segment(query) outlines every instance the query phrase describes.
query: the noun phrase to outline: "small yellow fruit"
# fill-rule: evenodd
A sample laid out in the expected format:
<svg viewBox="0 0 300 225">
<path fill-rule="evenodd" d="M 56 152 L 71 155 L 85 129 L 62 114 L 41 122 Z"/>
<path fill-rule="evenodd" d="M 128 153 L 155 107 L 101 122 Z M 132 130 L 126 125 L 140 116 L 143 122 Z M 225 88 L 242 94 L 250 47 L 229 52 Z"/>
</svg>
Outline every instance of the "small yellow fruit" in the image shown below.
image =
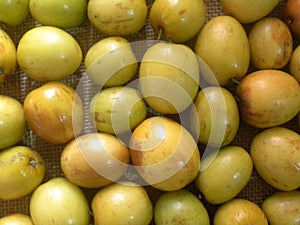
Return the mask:
<svg viewBox="0 0 300 225">
<path fill-rule="evenodd" d="M 0 218 L 0 225 L 33 225 L 33 223 L 31 217 L 29 215 L 20 213 L 15 213 L 11 214 L 4 216 Z"/>
</svg>

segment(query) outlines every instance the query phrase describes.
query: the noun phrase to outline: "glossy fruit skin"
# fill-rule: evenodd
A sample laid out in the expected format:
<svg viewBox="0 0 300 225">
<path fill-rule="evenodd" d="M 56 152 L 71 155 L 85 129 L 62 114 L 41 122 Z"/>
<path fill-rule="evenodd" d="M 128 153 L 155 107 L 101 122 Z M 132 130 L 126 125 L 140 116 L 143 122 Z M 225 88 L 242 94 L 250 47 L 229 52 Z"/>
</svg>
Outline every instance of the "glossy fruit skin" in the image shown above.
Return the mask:
<svg viewBox="0 0 300 225">
<path fill-rule="evenodd" d="M 16 99 L 12 97 L 5 95 L 0 95 L 0 150 L 14 145 L 21 141 L 27 130 L 26 120 L 22 104 Z"/>
<path fill-rule="evenodd" d="M 150 223 L 153 216 L 153 207 L 147 192 L 143 187 L 131 182 L 126 182 L 124 183 L 115 183 L 105 187 L 99 190 L 93 198 L 91 206 L 94 216 L 95 221 L 95 225 L 121 225 L 125 224 L 136 225 L 147 225 Z"/>
<path fill-rule="evenodd" d="M 64 148 L 61 154 L 60 160 L 60 164 L 65 177 L 73 183 L 81 187 L 92 188 L 98 188 L 103 187 L 117 181 L 125 172 L 129 163 L 129 154 L 128 149 L 121 141 L 111 134 L 103 133 L 90 133 L 78 137 L 70 141 Z"/>
<path fill-rule="evenodd" d="M 91 101 L 89 107 L 89 113 L 90 119 L 96 128 L 100 132 L 104 132 L 112 134 L 119 134 L 126 133 L 130 132 L 137 126 L 146 118 L 147 114 L 147 108 L 146 104 L 141 95 L 136 89 L 130 87 L 122 86 L 112 87 L 103 89 L 94 96 Z"/>
<path fill-rule="evenodd" d="M 157 42 L 147 49 L 142 59 L 139 70 L 139 81 L 141 88 L 141 92 L 147 104 L 159 113 L 168 114 L 174 114 L 182 112 L 191 105 L 198 91 L 199 85 L 199 70 L 197 57 L 192 50 L 188 46 L 181 44 L 177 44 L 166 42 Z"/>
<path fill-rule="evenodd" d="M 289 61 L 293 51 L 293 40 L 292 35 L 287 25 L 280 19 L 276 17 L 265 17 L 254 24 L 249 33 L 248 37 L 250 46 L 251 64 L 258 69 L 280 69 L 284 67 Z"/>
<path fill-rule="evenodd" d="M 225 146 L 231 143 L 235 137 L 237 133 L 239 126 L 240 119 L 238 105 L 233 95 L 226 89 L 222 87 L 218 86 L 213 86 L 211 87 L 202 88 L 198 93 L 194 100 L 194 104 L 195 108 L 191 108 L 190 113 L 190 124 L 192 133 L 199 137 L 199 142 L 203 144 L 208 144 L 212 146 L 218 147 Z"/>
<path fill-rule="evenodd" d="M 297 191 L 293 191 L 281 192 L 282 191 L 277 192 L 270 196 L 265 199 L 262 204 L 262 208 L 268 219 L 270 225 L 284 225 L 288 224 L 295 225 L 299 223 L 300 219 L 300 215 L 299 211 L 300 207 L 300 191 L 295 190 Z"/>
<path fill-rule="evenodd" d="M 65 29 L 74 27 L 78 26 L 82 24 L 86 18 L 87 0 L 79 0 L 75 1 L 69 0 L 59 0 L 55 1 L 51 0 L 30 0 L 29 7 L 30 12 L 34 19 L 43 25 L 47 25 Z"/>
<path fill-rule="evenodd" d="M 25 116 L 29 126 L 40 138 L 49 143 L 56 144 L 63 144 L 69 141 L 79 134 L 82 130 L 84 125 L 84 113 L 83 104 L 79 96 L 78 96 L 73 88 L 61 82 L 53 81 L 44 84 L 38 88 L 34 89 L 27 94 L 24 101 L 24 108 Z"/>
<path fill-rule="evenodd" d="M 277 126 L 289 121 L 297 115 L 300 109 L 300 88 L 299 84 L 295 78 L 286 72 L 278 70 L 258 70 L 247 75 L 238 85 L 236 91 L 236 95 L 238 99 L 242 119 L 247 123 L 252 126 L 260 128 L 265 128 Z"/>
<path fill-rule="evenodd" d="M 202 192 L 205 198 L 209 203 L 214 204 L 220 204 L 230 200 L 237 196 L 241 191 L 245 187 L 249 181 L 252 173 L 253 165 L 252 160 L 250 156 L 246 150 L 241 147 L 237 146 L 227 146 L 222 148 L 215 154 L 213 153 L 207 156 L 202 160 L 201 165 L 200 172 L 195 180 L 195 184 L 198 189 Z"/>
<path fill-rule="evenodd" d="M 30 214 L 32 218 L 34 224 L 45 225 L 53 224 L 54 225 L 59 225 L 63 224 L 70 225 L 88 225 L 90 220 L 89 209 L 89 205 L 87 200 L 82 190 L 77 186 L 73 184 L 65 178 L 60 177 L 56 177 L 49 180 L 39 186 L 33 193 L 30 200 L 29 204 L 30 210 Z"/>
<path fill-rule="evenodd" d="M 299 181 L 300 171 L 299 167 L 300 161 L 300 156 L 299 152 L 300 148 L 300 135 L 294 131 L 287 128 L 281 127 L 275 127 L 266 129 L 261 132 L 254 137 L 251 143 L 250 150 L 251 156 L 255 167 L 260 176 L 269 184 L 275 188 L 279 190 L 286 191 L 291 191 L 296 189 L 300 187 L 300 179 Z"/>
<path fill-rule="evenodd" d="M 298 0 L 288 0 L 285 5 L 285 6 L 283 14 L 283 19 L 285 22 L 289 27 L 295 38 L 300 39 L 300 19 L 299 15 L 300 1 Z"/>
<path fill-rule="evenodd" d="M 0 218 L 0 225 L 33 225 L 33 223 L 30 216 L 26 214 L 18 213 L 13 213 L 8 215 L 7 215 Z"/>
<path fill-rule="evenodd" d="M 182 43 L 187 41 L 193 38 L 200 30 L 203 26 L 205 22 L 206 16 L 206 7 L 203 0 L 193 0 L 189 1 L 181 0 L 177 1 L 167 0 L 156 0 L 151 7 L 149 16 L 151 24 L 157 34 L 159 34 L 162 28 L 162 35 L 161 39 L 177 43 Z"/>
<path fill-rule="evenodd" d="M 248 38 L 244 27 L 233 17 L 225 15 L 221 15 L 213 18 L 206 23 L 199 33 L 196 40 L 195 47 L 195 53 L 206 62 L 213 72 L 215 76 L 213 79 L 211 77 L 203 76 L 203 79 L 210 84 L 224 86 L 228 85 L 232 83 L 232 78 L 239 80 L 245 76 L 248 70 L 250 63 L 250 50 Z"/>
<path fill-rule="evenodd" d="M 33 191 L 39 186 L 43 179 L 45 175 L 46 167 L 44 163 L 44 159 L 42 157 L 38 152 L 33 150 L 28 147 L 24 146 L 14 146 L 1 151 L 0 154 L 0 183 L 1 187 L 0 192 L 0 199 L 8 200 L 12 200 L 20 198 L 25 196 L 29 194 Z"/>
<path fill-rule="evenodd" d="M 11 26 L 11 27 L 20 25 L 26 18 L 29 12 L 29 0 L 21 0 L 23 1 L 15 0 L 1 0 L 0 3 L 0 22 L 2 22 L 6 25 Z"/>
<path fill-rule="evenodd" d="M 189 225 L 209 225 L 210 221 L 208 213 L 205 207 L 201 201 L 192 193 L 185 189 L 180 190 L 171 192 L 166 192 L 160 195 L 158 199 L 155 204 L 154 213 L 154 220 L 156 225 L 178 225 L 182 224 Z"/>
<path fill-rule="evenodd" d="M 0 28 L 0 56 L 1 54 L 0 61 L 0 84 L 3 83 L 15 72 L 17 65 L 16 47 L 13 41 L 9 35 L 5 31 Z"/>
<path fill-rule="evenodd" d="M 85 57 L 85 66 L 87 74 L 95 84 L 100 85 L 104 87 L 108 87 L 124 85 L 132 79 L 135 75 L 137 71 L 138 67 L 137 60 L 132 49 L 128 40 L 122 37 L 118 36 L 113 36 L 102 39 L 93 45 L 88 51 Z"/>
<path fill-rule="evenodd" d="M 198 173 L 200 165 L 200 154 L 197 144 L 190 133 L 180 124 L 171 119 L 159 116 L 153 116 L 143 121 L 133 132 L 129 146 L 129 151 L 132 162 L 143 179 L 150 185 L 160 190 L 169 191 L 173 191 L 181 189 L 194 180 Z"/>
<path fill-rule="evenodd" d="M 145 0 L 117 0 L 113 2 L 110 0 L 89 0 L 88 5 L 87 12 L 89 20 L 94 26 L 102 32 L 108 35 L 116 35 L 123 36 L 133 34 L 139 31 L 145 24 L 147 16 L 147 5 Z"/>
<path fill-rule="evenodd" d="M 253 23 L 266 16 L 278 5 L 280 1 L 278 0 L 267 0 L 263 1 L 259 0 L 221 0 L 222 9 L 225 14 L 230 15 L 236 18 L 239 22 L 244 23 Z"/>
<path fill-rule="evenodd" d="M 246 225 L 250 224 L 261 225 L 268 225 L 268 222 L 266 217 L 263 211 L 258 205 L 251 201 L 246 199 L 236 198 L 225 203 L 218 208 L 215 214 L 213 222 L 214 225 Z"/>
<path fill-rule="evenodd" d="M 52 26 L 40 26 L 28 30 L 21 38 L 17 47 L 17 60 L 21 70 L 27 74 L 31 78 L 35 80 L 44 82 L 61 80 L 67 77 L 76 71 L 80 66 L 82 58 L 82 51 L 77 41 L 66 31 Z"/>
</svg>

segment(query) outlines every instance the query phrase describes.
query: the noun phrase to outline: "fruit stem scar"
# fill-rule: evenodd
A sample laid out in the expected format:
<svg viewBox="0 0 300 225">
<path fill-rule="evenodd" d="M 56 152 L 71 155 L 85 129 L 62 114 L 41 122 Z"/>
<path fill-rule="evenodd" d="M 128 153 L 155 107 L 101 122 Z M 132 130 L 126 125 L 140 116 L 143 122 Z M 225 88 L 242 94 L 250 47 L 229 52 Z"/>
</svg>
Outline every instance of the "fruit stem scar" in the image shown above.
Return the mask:
<svg viewBox="0 0 300 225">
<path fill-rule="evenodd" d="M 37 163 L 35 159 L 32 157 L 30 157 L 29 161 L 29 165 L 35 167 L 36 167 Z"/>
</svg>

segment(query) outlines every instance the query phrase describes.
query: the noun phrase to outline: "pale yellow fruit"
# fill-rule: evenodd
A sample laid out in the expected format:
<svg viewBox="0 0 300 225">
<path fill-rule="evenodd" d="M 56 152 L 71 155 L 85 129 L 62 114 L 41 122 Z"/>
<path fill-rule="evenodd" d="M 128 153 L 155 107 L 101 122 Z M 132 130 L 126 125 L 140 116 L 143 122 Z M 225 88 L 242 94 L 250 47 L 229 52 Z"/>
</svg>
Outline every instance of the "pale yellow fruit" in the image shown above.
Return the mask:
<svg viewBox="0 0 300 225">
<path fill-rule="evenodd" d="M 28 147 L 24 146 L 14 146 L 1 151 L 0 154 L 0 199 L 8 200 L 12 200 L 20 198 L 25 196 L 29 194 L 33 191 L 39 186 L 43 179 L 45 174 L 46 167 L 44 163 L 44 159 L 42 157 L 38 152 L 33 150 Z"/>
<path fill-rule="evenodd" d="M 15 71 L 17 66 L 17 64 L 16 47 L 13 41 L 9 35 L 5 31 L 0 28 L 0 77 L 0 83 L 4 83 Z"/>
<path fill-rule="evenodd" d="M 268 183 L 275 188 L 279 190 L 286 191 L 291 191 L 296 189 L 300 187 L 300 153 L 299 155 L 300 147 L 300 135 L 294 131 L 284 127 L 274 127 L 265 130 L 257 134 L 253 139 L 251 143 L 250 150 L 251 155 L 255 167 L 260 176 Z"/>
<path fill-rule="evenodd" d="M 241 147 L 237 146 L 227 146 L 222 148 L 215 153 L 211 153 L 202 160 L 201 165 L 200 171 L 195 181 L 195 185 L 203 194 L 205 198 L 209 203 L 214 204 L 219 204 L 223 203 L 232 199 L 240 193 L 242 189 L 246 186 L 250 179 L 252 173 L 253 165 L 252 160 L 250 156 L 246 150 Z"/>
<path fill-rule="evenodd" d="M 251 224 L 260 225 L 268 225 L 268 222 L 266 217 L 263 211 L 258 205 L 251 201 L 246 199 L 237 198 L 229 201 L 220 206 L 217 210 L 214 217 L 213 224 L 216 225 L 247 225 Z"/>
<path fill-rule="evenodd" d="M 11 146 L 16 144 L 20 141 L 21 141 L 26 132 L 26 120 L 22 104 L 16 99 L 12 97 L 5 95 L 1 95 L 0 93 L 0 150 Z"/>
<path fill-rule="evenodd" d="M 265 199 L 262 204 L 262 208 L 268 219 L 270 225 L 286 225 L 288 224 L 295 225 L 299 224 L 300 218 L 300 191 L 289 191 L 285 192 L 277 192 L 270 196 Z"/>
<path fill-rule="evenodd" d="M 279 4 L 279 0 L 226 0 L 221 0 L 222 9 L 224 13 L 232 16 L 242 23 L 251 23 L 256 21 L 266 16 Z"/>
<path fill-rule="evenodd" d="M 211 84 L 225 86 L 231 83 L 232 78 L 239 80 L 243 78 L 247 72 L 250 64 L 250 50 L 248 38 L 244 27 L 234 18 L 230 16 L 223 15 L 217 16 L 208 21 L 201 30 L 196 40 L 195 47 L 195 52 L 200 58 L 204 60 L 214 73 L 214 77 L 202 75 L 205 81 Z"/>
<path fill-rule="evenodd" d="M 291 56 L 289 66 L 290 74 L 295 77 L 295 78 L 300 84 L 300 46 L 297 46 L 293 51 Z"/>
<path fill-rule="evenodd" d="M 82 59 L 82 50 L 75 38 L 70 34 L 64 30 L 51 26 L 39 26 L 29 30 L 21 37 L 17 49 L 17 60 L 21 70 L 25 72 L 32 79 L 45 82 L 62 80 L 75 72 L 80 66 Z"/>
<path fill-rule="evenodd" d="M 29 215 L 20 213 L 15 213 L 11 214 L 4 216 L 0 218 L 0 225 L 33 225 L 33 223 L 31 217 Z"/>
<path fill-rule="evenodd" d="M 279 69 L 284 67 L 289 61 L 292 54 L 293 48 L 293 40 L 292 35 L 287 25 L 280 19 L 276 17 L 265 17 L 254 24 L 249 32 L 248 39 L 249 39 L 251 60 L 251 64 L 258 69 Z"/>
<path fill-rule="evenodd" d="M 104 133 L 90 133 L 76 138 L 69 142 L 64 148 L 61 154 L 60 160 L 60 164 L 65 177 L 73 183 L 79 186 L 89 188 L 97 188 L 102 187 L 117 181 L 125 172 L 129 163 L 129 153 L 127 147 L 122 142 L 112 135 Z"/>
<path fill-rule="evenodd" d="M 167 0 L 156 0 L 151 7 L 149 16 L 151 24 L 155 31 L 158 35 L 162 33 L 161 39 L 178 43 L 182 43 L 187 41 L 193 38 L 200 30 L 203 26 L 205 22 L 206 16 L 206 6 L 203 0 L 188 0 L 190 1 L 182 0 L 175 1 Z"/>
<path fill-rule="evenodd" d="M 118 35 L 123 36 L 133 34 L 137 32 L 142 29 L 145 24 L 147 16 L 147 5 L 145 0 L 116 0 L 112 2 L 111 0 L 89 0 L 87 10 L 88 17 L 91 23 L 102 32 L 109 35 Z"/>
<path fill-rule="evenodd" d="M 200 154 L 197 144 L 190 133 L 181 125 L 173 120 L 164 117 L 154 116 L 143 121 L 134 131 L 130 140 L 129 151 L 132 162 L 143 179 L 150 185 L 158 189 L 168 191 L 172 191 L 181 189 L 194 180 L 198 173 L 200 164 Z"/>
<path fill-rule="evenodd" d="M 237 86 L 236 93 L 240 107 L 241 116 L 244 121 L 250 125 L 260 128 L 266 128 L 280 125 L 289 121 L 297 115 L 300 109 L 300 85 L 294 77 L 284 71 L 276 70 L 258 70 L 247 75 Z"/>
<path fill-rule="evenodd" d="M 34 191 L 31 197 L 29 204 L 30 213 L 32 220 L 34 224 L 45 225 L 63 225 L 61 224 L 70 225 L 89 225 L 90 223 L 89 205 L 86 197 L 81 189 L 66 179 L 61 177 L 53 178 L 42 184 Z"/>
<path fill-rule="evenodd" d="M 17 26 L 24 22 L 29 12 L 29 1 L 31 0 L 21 0 L 23 1 L 17 0 L 0 0 L 0 21 L 9 26 Z"/>
<path fill-rule="evenodd" d="M 233 94 L 223 87 L 215 86 L 210 87 L 202 88 L 198 93 L 194 101 L 194 107 L 195 108 L 191 107 L 190 114 L 190 124 L 193 135 L 194 134 L 199 138 L 199 142 L 203 144 L 208 144 L 211 146 L 219 147 L 227 145 L 232 142 L 236 135 L 239 127 L 240 118 L 238 106 Z"/>
<path fill-rule="evenodd" d="M 105 187 L 99 190 L 93 198 L 91 205 L 95 221 L 94 225 L 122 225 L 126 224 L 135 225 L 149 225 L 153 216 L 153 207 L 147 192 L 143 187 L 131 182 L 126 182 L 124 183 L 115 183 Z"/>
<path fill-rule="evenodd" d="M 84 113 L 83 104 L 79 95 L 78 96 L 73 88 L 61 82 L 53 81 L 44 84 L 38 88 L 34 89 L 27 94 L 24 101 L 24 108 L 25 116 L 29 126 L 40 138 L 49 143 L 56 144 L 63 144 L 69 141 L 79 134 L 83 130 L 84 122 Z"/>
<path fill-rule="evenodd" d="M 130 44 L 128 40 L 122 37 L 115 36 L 113 37 L 109 37 L 102 39 L 94 44 L 88 51 L 85 57 L 85 66 L 87 74 L 91 79 L 94 83 L 105 87 L 109 87 L 123 85 L 130 81 L 135 75 L 137 71 L 137 60 L 132 49 Z"/>
<path fill-rule="evenodd" d="M 187 45 L 162 42 L 154 44 L 146 50 L 141 62 L 139 72 L 139 80 L 141 88 L 141 92 L 147 104 L 159 113 L 172 114 L 180 113 L 189 107 L 192 103 L 198 91 L 199 85 L 199 69 L 197 57 L 191 49 Z"/>
</svg>

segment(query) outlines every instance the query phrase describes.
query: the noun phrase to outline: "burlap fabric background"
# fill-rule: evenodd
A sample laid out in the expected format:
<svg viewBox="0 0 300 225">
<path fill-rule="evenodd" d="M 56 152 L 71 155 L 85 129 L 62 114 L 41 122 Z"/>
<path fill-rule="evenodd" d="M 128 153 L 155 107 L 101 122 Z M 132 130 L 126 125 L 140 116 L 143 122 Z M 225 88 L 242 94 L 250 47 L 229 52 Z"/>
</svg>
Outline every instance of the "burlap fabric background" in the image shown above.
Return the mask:
<svg viewBox="0 0 300 225">
<path fill-rule="evenodd" d="M 46 161 L 47 173 L 44 181 L 63 175 L 60 168 L 60 154 L 64 146 L 62 145 L 51 145 L 44 142 L 40 139 L 29 129 L 22 143 L 21 143 L 39 151 Z M 6 83 L 0 85 L 0 93 L 14 97 L 23 103 L 26 94 L 31 90 L 41 85 L 42 83 L 34 81 L 29 78 L 18 69 Z M 244 198 L 251 200 L 260 205 L 265 198 L 272 194 L 275 190 L 267 184 L 253 170 L 253 174 L 249 183 L 238 196 Z M 80 45 L 84 55 L 94 43 L 105 37 L 105 35 L 101 33 L 92 26 L 87 19 L 81 26 L 66 30 L 73 35 Z M 4 201 L 0 200 L 0 217 L 13 213 L 19 212 L 29 214 L 29 204 L 30 195 L 20 199 L 11 201 Z M 250 145 L 251 140 L 255 134 L 261 130 L 250 127 L 241 121 L 239 132 L 232 144 L 241 146 L 248 150 Z M 28 30 L 36 26 L 40 25 L 29 15 L 25 22 L 17 27 L 9 28 L 4 28 L 11 37 L 17 46 L 18 42 L 23 34 Z M 148 20 L 143 30 L 134 35 L 125 37 L 131 41 L 146 40 L 150 40 L 157 39 Z M 215 0 L 204 0 L 207 8 L 207 20 L 219 15 L 223 14 L 219 1 Z M 62 81 L 70 85 L 76 89 L 79 82 L 85 72 L 83 62 L 80 67 L 76 72 L 66 79 Z M 191 184 L 187 188 L 199 196 L 207 208 L 212 219 L 216 208 L 219 206 L 207 204 L 195 187 Z M 150 187 L 145 187 L 154 203 L 161 192 Z M 270 14 L 281 18 L 285 1 L 281 1 L 277 8 Z M 90 202 L 97 189 L 83 189 Z M 295 119 L 284 125 L 294 130 L 298 130 Z M 89 95 L 89 88 L 87 84 L 85 88 L 85 95 Z M 149 0 L 147 2 L 149 9 L 153 1 Z M 193 48 L 193 40 L 188 43 Z M 246 27 L 247 31 L 251 26 L 251 24 Z"/>
</svg>

